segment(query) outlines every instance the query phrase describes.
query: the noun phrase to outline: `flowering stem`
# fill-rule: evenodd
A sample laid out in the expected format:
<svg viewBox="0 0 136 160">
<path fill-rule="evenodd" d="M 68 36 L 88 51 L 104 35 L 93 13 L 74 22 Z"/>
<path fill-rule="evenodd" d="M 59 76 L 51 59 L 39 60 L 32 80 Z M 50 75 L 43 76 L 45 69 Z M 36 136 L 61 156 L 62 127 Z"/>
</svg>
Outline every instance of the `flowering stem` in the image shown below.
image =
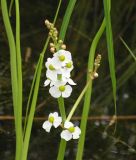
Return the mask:
<svg viewBox="0 0 136 160">
<path fill-rule="evenodd" d="M 88 88 L 85 95 L 85 99 L 83 109 L 81 123 L 80 127 L 81 127 L 82 134 L 81 135 L 78 143 L 78 147 L 77 151 L 76 160 L 82 160 L 84 146 L 85 140 L 86 128 L 88 116 L 89 111 L 90 107 L 91 96 L 92 92 L 92 79 L 89 84 Z M 90 48 L 90 50 L 88 64 L 88 70 L 94 71 L 93 70 L 94 58 L 97 45 L 101 37 L 103 32 L 104 32 L 105 26 L 105 17 L 97 33 L 94 38 Z M 89 77 L 89 73 L 87 76 L 87 80 Z"/>
<path fill-rule="evenodd" d="M 59 108 L 63 121 L 65 121 L 66 117 L 65 108 L 64 101 L 63 97 L 59 97 L 58 100 Z"/>
<path fill-rule="evenodd" d="M 66 120 L 66 121 L 70 121 L 70 120 L 74 113 L 76 109 L 79 104 L 85 93 L 88 88 L 89 85 L 91 81 L 91 79 L 90 79 L 85 86 L 78 98 L 72 108 Z"/>
</svg>

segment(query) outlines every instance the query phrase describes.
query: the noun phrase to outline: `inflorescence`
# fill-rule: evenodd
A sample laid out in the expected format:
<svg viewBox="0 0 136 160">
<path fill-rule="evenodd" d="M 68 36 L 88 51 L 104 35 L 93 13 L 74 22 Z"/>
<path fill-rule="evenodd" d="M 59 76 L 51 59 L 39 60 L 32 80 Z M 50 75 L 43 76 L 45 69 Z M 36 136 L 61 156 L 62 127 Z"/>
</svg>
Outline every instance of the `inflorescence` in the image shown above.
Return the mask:
<svg viewBox="0 0 136 160">
<path fill-rule="evenodd" d="M 47 20 L 45 20 L 45 24 L 49 30 L 49 35 L 53 42 L 51 43 L 50 44 L 50 50 L 53 55 L 51 58 L 48 58 L 45 64 L 47 70 L 46 71 L 46 76 L 47 78 L 44 83 L 44 86 L 50 86 L 49 93 L 50 93 L 52 97 L 56 98 L 63 97 L 63 98 L 67 98 L 71 95 L 72 91 L 72 85 L 76 85 L 76 84 L 71 78 L 71 71 L 72 71 L 74 67 L 73 66 L 72 56 L 70 52 L 66 50 L 66 46 L 63 42 L 62 40 L 58 39 L 58 32 L 54 25 Z M 62 117 L 59 116 L 57 112 L 53 112 L 55 113 L 50 113 L 47 120 L 43 123 L 43 128 L 46 132 L 50 132 L 50 131 L 52 127 L 56 128 L 60 126 L 63 130 L 60 135 L 63 140 L 64 138 L 67 142 L 68 141 L 72 139 L 77 139 L 79 138 L 81 133 L 81 129 L 77 126 L 76 126 L 71 122 L 67 120 L 63 123 L 62 122 Z M 94 66 L 94 70 L 93 71 L 89 71 L 90 77 L 92 80 L 98 77 L 97 69 L 98 69 L 100 65 L 101 55 L 98 55 L 95 60 Z"/>
</svg>

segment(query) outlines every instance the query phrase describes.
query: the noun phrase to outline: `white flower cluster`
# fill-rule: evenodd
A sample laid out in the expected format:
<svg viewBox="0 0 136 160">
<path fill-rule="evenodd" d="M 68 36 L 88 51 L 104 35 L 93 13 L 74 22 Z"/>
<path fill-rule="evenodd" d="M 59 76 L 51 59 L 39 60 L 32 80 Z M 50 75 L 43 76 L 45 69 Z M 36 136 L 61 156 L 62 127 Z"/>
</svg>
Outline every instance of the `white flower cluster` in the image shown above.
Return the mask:
<svg viewBox="0 0 136 160">
<path fill-rule="evenodd" d="M 71 122 L 67 121 L 65 121 L 64 125 L 64 129 L 61 133 L 60 135 L 62 139 L 66 139 L 64 140 L 68 141 L 72 139 L 78 139 L 80 137 L 81 131 L 79 127 L 77 126 L 73 126 L 75 125 Z M 43 126 L 43 130 L 44 128 L 46 132 L 50 132 L 52 126 L 54 126 L 56 128 L 60 126 L 62 122 L 62 117 L 58 116 L 58 113 L 56 112 L 52 113 L 50 113 L 48 117 L 48 120 L 44 122 L 42 128 Z"/>
<path fill-rule="evenodd" d="M 47 79 L 44 83 L 44 86 L 50 85 L 49 93 L 55 98 L 59 98 L 61 96 L 65 98 L 69 97 L 70 96 L 72 91 L 72 87 L 69 85 L 76 85 L 70 77 L 71 77 L 70 73 L 73 69 L 73 64 L 72 57 L 70 52 L 65 50 L 59 50 L 58 52 L 54 53 L 52 58 L 48 58 L 46 64 L 45 62 L 46 69 L 47 67 L 46 75 Z"/>
</svg>

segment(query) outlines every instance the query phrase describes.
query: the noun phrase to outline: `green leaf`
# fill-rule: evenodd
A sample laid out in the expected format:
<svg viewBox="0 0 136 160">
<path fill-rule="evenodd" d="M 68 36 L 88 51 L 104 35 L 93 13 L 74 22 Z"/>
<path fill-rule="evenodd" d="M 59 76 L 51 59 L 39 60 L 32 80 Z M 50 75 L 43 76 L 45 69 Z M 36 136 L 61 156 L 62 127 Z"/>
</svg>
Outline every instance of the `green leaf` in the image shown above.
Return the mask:
<svg viewBox="0 0 136 160">
<path fill-rule="evenodd" d="M 117 114 L 116 111 L 116 82 L 115 67 L 114 49 L 113 44 L 112 28 L 111 22 L 110 11 L 110 7 L 111 1 L 109 0 L 105 0 L 103 1 L 104 5 L 105 20 L 106 22 L 106 37 L 107 43 L 108 53 L 108 57 L 109 63 L 110 73 L 112 84 L 113 95 L 115 110 L 115 115 Z M 116 127 L 115 125 L 115 129 L 116 131 Z"/>
<path fill-rule="evenodd" d="M 65 13 L 63 20 L 62 25 L 60 30 L 59 39 L 64 40 L 68 26 L 70 19 L 71 16 L 74 9 L 74 8 L 76 1 L 77 0 L 70 0 Z"/>
<path fill-rule="evenodd" d="M 81 134 L 80 138 L 78 142 L 78 147 L 76 156 L 76 160 L 82 160 L 85 140 L 86 129 L 88 116 L 89 112 L 91 99 L 92 91 L 92 80 L 91 80 L 87 90 L 85 96 L 84 102 L 82 115 L 80 129 L 81 127 Z M 104 19 L 99 29 L 94 38 L 90 48 L 88 64 L 88 72 L 89 73 L 89 71 L 93 71 L 94 59 L 95 54 L 96 50 L 96 48 L 101 37 L 103 32 L 104 32 L 105 26 L 105 19 Z M 89 74 L 88 73 L 87 75 L 87 82 L 89 78 Z"/>
</svg>

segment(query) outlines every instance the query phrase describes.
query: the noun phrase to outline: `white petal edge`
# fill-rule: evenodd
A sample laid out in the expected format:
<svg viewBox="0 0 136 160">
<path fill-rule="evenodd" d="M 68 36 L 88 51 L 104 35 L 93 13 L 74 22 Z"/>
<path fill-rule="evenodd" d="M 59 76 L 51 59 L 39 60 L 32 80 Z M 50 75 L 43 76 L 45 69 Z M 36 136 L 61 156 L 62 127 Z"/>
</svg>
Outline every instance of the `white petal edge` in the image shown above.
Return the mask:
<svg viewBox="0 0 136 160">
<path fill-rule="evenodd" d="M 46 81 L 45 79 L 44 85 L 45 87 L 49 85 L 51 81 L 48 79 Z"/>
<path fill-rule="evenodd" d="M 61 125 L 62 119 L 62 117 L 56 117 L 58 118 L 54 119 L 53 126 L 56 128 Z"/>
<path fill-rule="evenodd" d="M 72 134 L 73 135 L 73 139 L 78 139 L 79 138 L 81 133 L 81 129 L 77 126 L 76 125 L 75 130 Z"/>
<path fill-rule="evenodd" d="M 69 77 L 68 82 L 70 85 L 76 85 L 76 83 L 70 78 Z"/>
<path fill-rule="evenodd" d="M 49 93 L 50 93 L 52 97 L 57 98 L 59 98 L 61 95 L 61 93 L 56 86 L 54 86 L 49 89 Z"/>
<path fill-rule="evenodd" d="M 74 127 L 74 124 L 72 122 L 66 121 L 65 120 L 64 127 L 64 128 L 68 128 L 67 129 L 71 127 Z"/>
<path fill-rule="evenodd" d="M 49 121 L 45 121 L 42 126 L 43 130 L 44 128 L 46 132 L 50 132 L 50 128 L 51 130 L 52 125 Z"/>
<path fill-rule="evenodd" d="M 61 132 L 61 138 L 66 140 L 67 141 L 71 140 L 72 138 L 72 134 L 67 130 L 65 130 Z"/>
<path fill-rule="evenodd" d="M 65 86 L 65 90 L 66 91 L 62 92 L 62 97 L 67 98 L 71 95 L 72 89 L 73 88 L 69 85 L 67 85 Z"/>
</svg>

